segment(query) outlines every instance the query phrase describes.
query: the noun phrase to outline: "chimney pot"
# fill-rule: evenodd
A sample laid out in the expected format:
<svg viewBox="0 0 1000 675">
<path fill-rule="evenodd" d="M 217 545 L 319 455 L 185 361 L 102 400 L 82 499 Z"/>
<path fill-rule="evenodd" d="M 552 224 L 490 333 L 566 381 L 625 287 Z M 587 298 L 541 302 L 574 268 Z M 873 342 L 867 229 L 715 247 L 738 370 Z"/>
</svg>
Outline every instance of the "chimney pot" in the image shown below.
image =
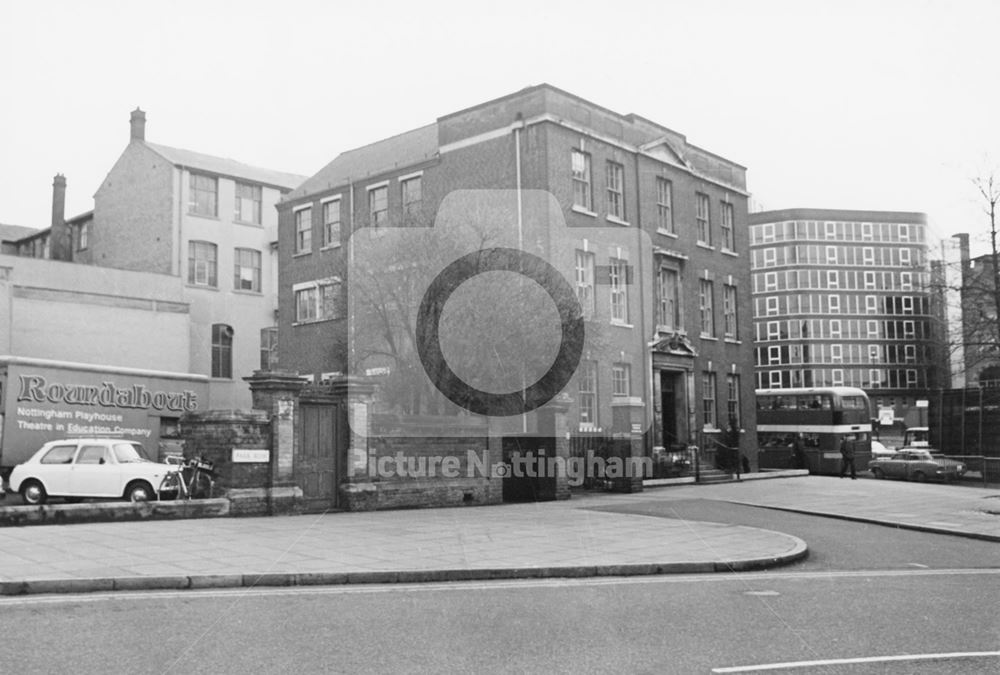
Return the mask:
<svg viewBox="0 0 1000 675">
<path fill-rule="evenodd" d="M 146 119 L 145 112 L 138 108 L 131 112 L 130 123 L 131 130 L 130 139 L 132 140 L 145 141 L 145 127 Z"/>
</svg>

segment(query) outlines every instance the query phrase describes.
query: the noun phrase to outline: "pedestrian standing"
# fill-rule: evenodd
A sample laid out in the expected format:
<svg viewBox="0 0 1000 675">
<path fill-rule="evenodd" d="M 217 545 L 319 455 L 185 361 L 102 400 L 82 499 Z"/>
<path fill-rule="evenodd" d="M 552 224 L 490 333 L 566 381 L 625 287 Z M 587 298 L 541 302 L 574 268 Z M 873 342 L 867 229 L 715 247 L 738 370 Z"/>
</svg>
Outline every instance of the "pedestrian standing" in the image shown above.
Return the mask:
<svg viewBox="0 0 1000 675">
<path fill-rule="evenodd" d="M 793 458 L 794 468 L 799 469 L 803 469 L 807 468 L 806 463 L 806 459 L 804 449 L 804 440 L 801 433 L 797 433 L 794 438 L 793 443 Z"/>
<path fill-rule="evenodd" d="M 844 477 L 849 466 L 852 480 L 856 479 L 855 458 L 855 453 L 854 444 L 845 436 L 842 440 L 840 450 L 842 461 L 841 463 L 840 478 Z"/>
</svg>

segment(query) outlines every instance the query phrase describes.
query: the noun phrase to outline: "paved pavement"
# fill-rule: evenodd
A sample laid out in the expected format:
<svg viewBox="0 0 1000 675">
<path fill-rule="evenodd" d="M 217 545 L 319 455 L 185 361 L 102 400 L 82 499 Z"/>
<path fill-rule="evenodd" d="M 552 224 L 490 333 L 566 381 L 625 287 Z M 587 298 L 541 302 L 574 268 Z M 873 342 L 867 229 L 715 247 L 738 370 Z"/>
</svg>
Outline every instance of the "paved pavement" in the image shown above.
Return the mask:
<svg viewBox="0 0 1000 675">
<path fill-rule="evenodd" d="M 1000 542 L 1000 489 L 930 483 L 923 484 L 890 480 L 859 479 L 853 480 L 822 476 L 806 476 L 801 478 L 679 487 L 641 493 L 647 498 L 705 498 L 854 520 L 892 525 L 903 528 L 957 535 Z"/>
<path fill-rule="evenodd" d="M 172 588 L 391 582 L 727 571 L 762 568 L 791 562 L 807 554 L 806 542 L 786 534 L 754 528 L 596 511 L 596 507 L 635 501 L 707 498 L 927 529 L 1000 541 L 1000 491 L 948 486 L 809 476 L 713 485 L 670 486 L 632 495 L 604 494 L 577 496 L 566 502 L 366 513 L 336 513 L 293 516 L 101 523 L 0 528 L 0 594 Z"/>
</svg>

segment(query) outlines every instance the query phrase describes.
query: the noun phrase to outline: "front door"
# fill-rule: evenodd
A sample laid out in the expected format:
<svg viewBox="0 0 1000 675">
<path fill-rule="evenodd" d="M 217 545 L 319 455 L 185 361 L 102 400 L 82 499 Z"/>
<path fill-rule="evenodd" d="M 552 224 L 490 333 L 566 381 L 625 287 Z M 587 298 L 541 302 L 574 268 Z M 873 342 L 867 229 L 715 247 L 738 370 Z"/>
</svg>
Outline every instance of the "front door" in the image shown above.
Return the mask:
<svg viewBox="0 0 1000 675">
<path fill-rule="evenodd" d="M 678 435 L 678 424 L 676 383 L 677 377 L 674 373 L 667 371 L 660 371 L 662 424 L 663 438 L 663 446 L 669 449 L 675 444 L 680 442 Z"/>
<path fill-rule="evenodd" d="M 340 471 L 347 448 L 347 425 L 341 414 L 344 407 L 342 403 L 326 403 L 317 405 L 301 404 L 299 411 L 300 423 L 299 427 L 300 439 L 294 459 L 294 479 L 303 492 L 306 501 L 323 502 L 325 506 L 336 506 Z"/>
</svg>

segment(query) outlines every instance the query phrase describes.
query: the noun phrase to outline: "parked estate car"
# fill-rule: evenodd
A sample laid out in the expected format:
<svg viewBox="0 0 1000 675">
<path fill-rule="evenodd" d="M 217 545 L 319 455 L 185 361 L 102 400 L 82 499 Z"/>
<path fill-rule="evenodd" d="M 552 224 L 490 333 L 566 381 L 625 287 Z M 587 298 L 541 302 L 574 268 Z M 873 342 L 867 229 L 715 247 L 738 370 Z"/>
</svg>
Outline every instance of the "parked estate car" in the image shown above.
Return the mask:
<svg viewBox="0 0 1000 675">
<path fill-rule="evenodd" d="M 122 498 L 134 501 L 144 501 L 157 498 L 159 488 L 165 475 L 176 471 L 176 467 L 151 461 L 142 445 L 138 442 L 113 438 L 90 438 L 86 439 L 70 439 L 47 442 L 27 461 L 14 467 L 9 477 L 10 490 L 21 494 L 25 503 L 31 505 L 44 504 L 50 496 L 77 500 L 83 498 Z"/>
<path fill-rule="evenodd" d="M 908 449 L 896 453 L 889 457 L 883 457 L 872 460 L 869 464 L 869 469 L 876 478 L 900 478 L 909 480 L 922 481 L 931 479 L 950 480 L 959 477 L 965 473 L 966 467 L 963 463 L 940 456 L 935 456 L 927 449 Z"/>
</svg>

